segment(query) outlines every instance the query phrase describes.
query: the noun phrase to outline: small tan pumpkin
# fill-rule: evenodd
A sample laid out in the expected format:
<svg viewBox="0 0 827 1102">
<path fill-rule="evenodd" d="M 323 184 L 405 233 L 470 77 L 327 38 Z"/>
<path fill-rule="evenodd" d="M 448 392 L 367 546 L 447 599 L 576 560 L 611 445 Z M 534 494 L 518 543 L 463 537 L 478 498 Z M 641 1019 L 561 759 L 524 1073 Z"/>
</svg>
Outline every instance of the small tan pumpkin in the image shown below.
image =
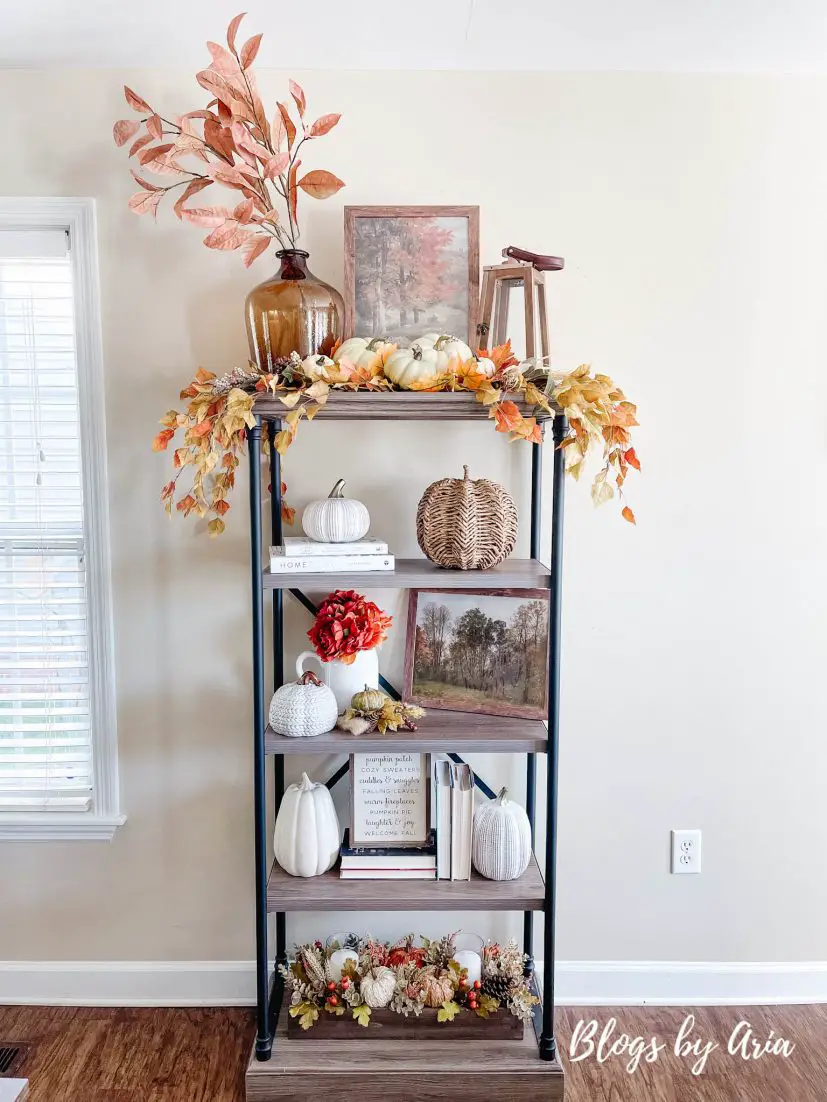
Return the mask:
<svg viewBox="0 0 827 1102">
<path fill-rule="evenodd" d="M 430 973 L 422 976 L 421 989 L 424 993 L 425 1005 L 432 1008 L 439 1007 L 445 1002 L 452 999 L 454 990 L 453 984 L 449 975 L 445 974 Z"/>
<path fill-rule="evenodd" d="M 472 480 L 465 465 L 463 479 L 445 479 L 432 483 L 426 490 L 419 503 L 416 520 L 417 540 L 426 557 L 441 567 L 452 569 L 488 569 L 505 560 L 513 551 L 517 536 L 517 511 L 514 501 L 502 486 L 486 479 Z"/>
<path fill-rule="evenodd" d="M 381 1008 L 387 1006 L 393 997 L 396 985 L 396 975 L 393 970 L 383 966 L 378 966 L 369 970 L 362 978 L 360 982 L 360 991 L 366 1004 L 372 1008 Z"/>
<path fill-rule="evenodd" d="M 359 711 L 366 712 L 376 711 L 382 708 L 388 699 L 385 693 L 377 688 L 371 688 L 366 684 L 364 689 L 353 695 L 351 702 L 351 707 Z"/>
</svg>

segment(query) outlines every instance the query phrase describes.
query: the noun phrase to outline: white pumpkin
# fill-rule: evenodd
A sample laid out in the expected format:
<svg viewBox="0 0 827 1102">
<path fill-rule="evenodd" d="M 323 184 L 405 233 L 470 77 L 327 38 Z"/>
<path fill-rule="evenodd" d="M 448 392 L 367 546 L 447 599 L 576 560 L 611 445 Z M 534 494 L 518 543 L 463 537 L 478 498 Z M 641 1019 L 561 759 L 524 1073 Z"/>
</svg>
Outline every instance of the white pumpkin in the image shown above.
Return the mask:
<svg viewBox="0 0 827 1102">
<path fill-rule="evenodd" d="M 311 737 L 333 730 L 338 716 L 338 708 L 334 692 L 311 671 L 302 672 L 297 668 L 298 681 L 283 685 L 276 692 L 271 701 L 269 712 L 270 727 L 278 734 L 290 737 Z"/>
<path fill-rule="evenodd" d="M 274 851 L 277 862 L 291 876 L 309 877 L 321 875 L 333 867 L 339 855 L 340 831 L 338 820 L 330 792 L 325 785 L 313 783 L 304 772 L 301 782 L 287 787 L 281 802 L 275 824 Z"/>
<path fill-rule="evenodd" d="M 329 381 L 331 376 L 330 371 L 331 368 L 335 369 L 335 361 L 326 356 L 320 354 L 306 357 L 301 363 L 301 369 L 303 374 L 309 379 L 313 381 L 321 380 L 325 381 Z"/>
<path fill-rule="evenodd" d="M 466 343 L 451 335 L 429 332 L 415 340 L 413 344 L 423 349 L 431 349 L 437 353 L 439 370 L 445 370 L 452 359 L 459 359 L 462 363 L 474 357 L 474 353 Z"/>
<path fill-rule="evenodd" d="M 384 366 L 385 376 L 401 389 L 425 389 L 436 381 L 441 372 L 439 364 L 439 355 L 434 349 L 423 348 L 415 344 L 410 348 L 397 350 L 389 356 Z"/>
<path fill-rule="evenodd" d="M 305 509 L 302 516 L 302 527 L 306 535 L 311 539 L 318 542 L 351 542 L 361 539 L 368 531 L 370 524 L 370 517 L 366 506 L 360 501 L 343 497 L 344 480 L 339 479 L 328 498 L 311 502 Z"/>
<path fill-rule="evenodd" d="M 392 1000 L 396 986 L 396 972 L 384 966 L 378 966 L 369 970 L 362 978 L 360 982 L 360 992 L 366 1004 L 372 1008 L 381 1008 L 387 1006 Z"/>
<path fill-rule="evenodd" d="M 499 881 L 517 879 L 528 866 L 532 852 L 530 823 L 524 809 L 507 798 L 507 790 L 503 788 L 496 799 L 478 808 L 474 817 L 472 837 L 472 860 L 475 870 L 486 878 Z"/>
<path fill-rule="evenodd" d="M 357 367 L 377 373 L 377 369 L 381 369 L 383 353 L 391 347 L 390 343 L 381 338 L 372 338 L 352 337 L 342 343 L 334 353 L 334 359 L 337 364 L 345 360 Z"/>
<path fill-rule="evenodd" d="M 476 370 L 490 379 L 496 373 L 497 367 L 491 359 L 486 357 L 476 357 Z"/>
</svg>

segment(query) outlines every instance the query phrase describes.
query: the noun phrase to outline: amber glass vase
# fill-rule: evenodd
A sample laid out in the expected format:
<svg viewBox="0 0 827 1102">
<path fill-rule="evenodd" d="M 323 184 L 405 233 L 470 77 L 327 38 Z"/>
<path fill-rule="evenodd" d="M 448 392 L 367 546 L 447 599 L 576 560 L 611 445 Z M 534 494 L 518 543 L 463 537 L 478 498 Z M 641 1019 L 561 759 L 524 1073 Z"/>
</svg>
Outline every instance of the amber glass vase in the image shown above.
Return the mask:
<svg viewBox="0 0 827 1102">
<path fill-rule="evenodd" d="M 315 353 L 328 353 L 341 335 L 344 313 L 343 298 L 335 289 L 313 275 L 307 268 L 308 253 L 297 248 L 276 252 L 281 264 L 278 274 L 255 287 L 246 299 L 246 322 L 251 358 L 263 372 L 272 372 L 275 359 L 296 351 L 302 358 Z"/>
</svg>

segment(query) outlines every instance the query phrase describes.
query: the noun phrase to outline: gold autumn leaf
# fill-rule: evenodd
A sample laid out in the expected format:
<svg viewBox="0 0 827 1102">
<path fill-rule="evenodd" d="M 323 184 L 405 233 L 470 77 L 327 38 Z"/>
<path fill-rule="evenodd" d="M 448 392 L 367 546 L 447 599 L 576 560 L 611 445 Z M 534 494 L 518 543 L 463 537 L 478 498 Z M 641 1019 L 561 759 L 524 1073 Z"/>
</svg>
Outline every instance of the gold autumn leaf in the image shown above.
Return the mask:
<svg viewBox="0 0 827 1102">
<path fill-rule="evenodd" d="M 320 406 L 326 403 L 330 390 L 329 386 L 324 380 L 318 379 L 308 389 L 303 392 L 306 397 L 312 399 Z"/>
<path fill-rule="evenodd" d="M 437 1012 L 437 1020 L 441 1023 L 452 1021 L 460 1012 L 460 1007 L 455 1001 L 451 1000 L 444 1001 Z"/>
<path fill-rule="evenodd" d="M 321 408 L 320 404 L 310 403 L 303 408 L 308 421 L 312 421 Z"/>
<path fill-rule="evenodd" d="M 371 1008 L 366 1003 L 362 1003 L 352 1009 L 352 1017 L 361 1027 L 368 1027 L 371 1015 Z"/>
<path fill-rule="evenodd" d="M 276 435 L 274 441 L 276 449 L 280 456 L 285 455 L 293 439 L 293 433 L 287 430 L 281 430 Z"/>
<path fill-rule="evenodd" d="M 311 1028 L 319 1016 L 319 1010 L 317 1006 L 309 1001 L 305 1001 L 289 1008 L 289 1013 L 291 1017 L 298 1018 L 300 1027 L 304 1030 Z"/>
<path fill-rule="evenodd" d="M 301 408 L 293 409 L 285 416 L 285 421 L 295 433 L 296 428 L 300 419 L 305 414 L 305 410 L 302 406 Z"/>
<path fill-rule="evenodd" d="M 152 450 L 157 452 L 166 450 L 169 442 L 175 434 L 175 429 L 164 429 L 154 437 L 152 445 Z"/>
<path fill-rule="evenodd" d="M 477 359 L 472 358 L 464 362 L 458 361 L 453 372 L 457 384 L 464 389 L 474 392 L 478 391 L 482 387 L 490 385 L 487 376 L 477 368 Z"/>
<path fill-rule="evenodd" d="M 525 400 L 532 405 L 538 406 L 547 412 L 551 411 L 550 404 L 546 395 L 534 383 L 527 382 L 524 391 Z"/>
<path fill-rule="evenodd" d="M 295 522 L 296 510 L 285 502 L 282 502 L 281 511 L 282 520 L 286 524 L 290 526 L 294 525 Z"/>
<path fill-rule="evenodd" d="M 297 390 L 283 393 L 279 393 L 277 396 L 280 402 L 287 408 L 292 410 L 298 403 L 302 396 L 302 392 Z"/>
<path fill-rule="evenodd" d="M 614 488 L 605 478 L 605 471 L 602 480 L 599 474 L 592 485 L 591 494 L 592 500 L 595 507 L 605 503 L 613 498 L 614 494 Z"/>
<path fill-rule="evenodd" d="M 226 527 L 224 521 L 218 517 L 209 522 L 208 527 L 210 538 L 214 538 L 224 532 Z"/>
<path fill-rule="evenodd" d="M 491 411 L 489 416 L 494 418 L 496 422 L 496 431 L 501 432 L 515 431 L 523 420 L 522 414 L 514 402 L 510 400 L 502 400 Z"/>
</svg>

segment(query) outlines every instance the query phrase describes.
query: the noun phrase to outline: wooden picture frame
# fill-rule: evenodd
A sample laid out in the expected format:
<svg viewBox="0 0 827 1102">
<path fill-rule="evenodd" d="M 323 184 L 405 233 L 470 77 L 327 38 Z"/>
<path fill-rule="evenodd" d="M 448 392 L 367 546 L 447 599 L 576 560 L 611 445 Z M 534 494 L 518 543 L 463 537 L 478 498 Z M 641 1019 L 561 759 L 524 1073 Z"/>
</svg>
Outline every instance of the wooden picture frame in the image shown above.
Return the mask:
<svg viewBox="0 0 827 1102">
<path fill-rule="evenodd" d="M 545 589 L 434 589 L 409 589 L 404 681 L 404 698 L 424 707 L 516 718 L 546 720 L 548 715 L 549 642 L 548 621 L 549 590 Z M 475 678 L 475 669 L 471 664 L 460 673 L 457 662 L 449 655 L 448 644 L 452 643 L 451 656 L 456 645 L 456 626 L 460 616 L 474 609 L 480 611 L 492 625 L 502 624 L 502 628 L 479 624 L 492 640 L 484 656 L 492 683 L 486 690 L 486 677 Z M 426 603 L 419 600 L 424 595 L 439 597 L 440 601 L 427 602 L 447 611 L 449 620 L 441 624 L 442 612 L 424 613 Z M 428 677 L 417 659 L 417 646 L 425 647 Z M 515 619 L 521 606 L 532 605 L 542 601 L 543 608 L 526 609 Z M 514 603 L 513 613 L 502 602 L 502 598 Z M 473 623 L 467 623 L 463 634 L 473 631 Z M 507 632 L 519 633 L 513 640 L 504 636 Z M 480 655 L 481 641 L 476 650 L 471 654 Z M 480 685 L 467 684 L 479 679 Z"/>
<path fill-rule="evenodd" d="M 479 206 L 436 205 L 432 206 L 344 206 L 345 236 L 344 336 L 386 337 L 390 339 L 407 340 L 434 330 L 464 338 L 472 349 L 476 348 L 479 305 Z M 416 257 L 437 253 L 422 276 L 418 298 L 415 283 L 410 286 L 407 300 L 396 279 L 390 283 L 386 296 L 381 293 L 381 274 L 388 255 L 389 241 L 398 249 L 403 248 L 402 220 L 412 220 L 417 232 L 416 245 L 406 255 Z M 378 276 L 371 267 L 369 278 L 360 279 L 360 271 L 367 269 L 368 257 L 377 265 Z M 372 297 L 370 323 L 366 316 L 368 306 L 361 291 L 362 285 Z M 383 238 L 379 234 L 381 218 L 389 221 L 387 237 Z M 411 280 L 412 269 L 405 275 L 401 261 L 398 266 L 401 278 Z M 440 282 L 446 287 L 444 298 L 439 298 Z M 390 308 L 398 313 L 398 319 L 389 317 Z M 464 273 L 467 251 L 467 289 Z M 457 316 L 460 311 L 468 315 L 463 319 Z M 444 233 L 453 234 L 446 242 Z M 463 230 L 457 220 L 466 224 Z"/>
<path fill-rule="evenodd" d="M 431 821 L 431 774 L 430 755 L 426 753 L 398 752 L 389 753 L 381 751 L 349 755 L 350 791 L 350 845 L 394 848 L 422 846 L 427 845 L 430 839 Z M 418 759 L 420 768 L 417 791 L 411 793 L 417 802 L 415 814 L 416 820 L 411 829 L 385 835 L 365 832 L 365 816 L 360 811 L 361 790 L 364 782 L 360 774 L 360 764 L 356 759 L 385 759 L 400 758 Z"/>
</svg>

